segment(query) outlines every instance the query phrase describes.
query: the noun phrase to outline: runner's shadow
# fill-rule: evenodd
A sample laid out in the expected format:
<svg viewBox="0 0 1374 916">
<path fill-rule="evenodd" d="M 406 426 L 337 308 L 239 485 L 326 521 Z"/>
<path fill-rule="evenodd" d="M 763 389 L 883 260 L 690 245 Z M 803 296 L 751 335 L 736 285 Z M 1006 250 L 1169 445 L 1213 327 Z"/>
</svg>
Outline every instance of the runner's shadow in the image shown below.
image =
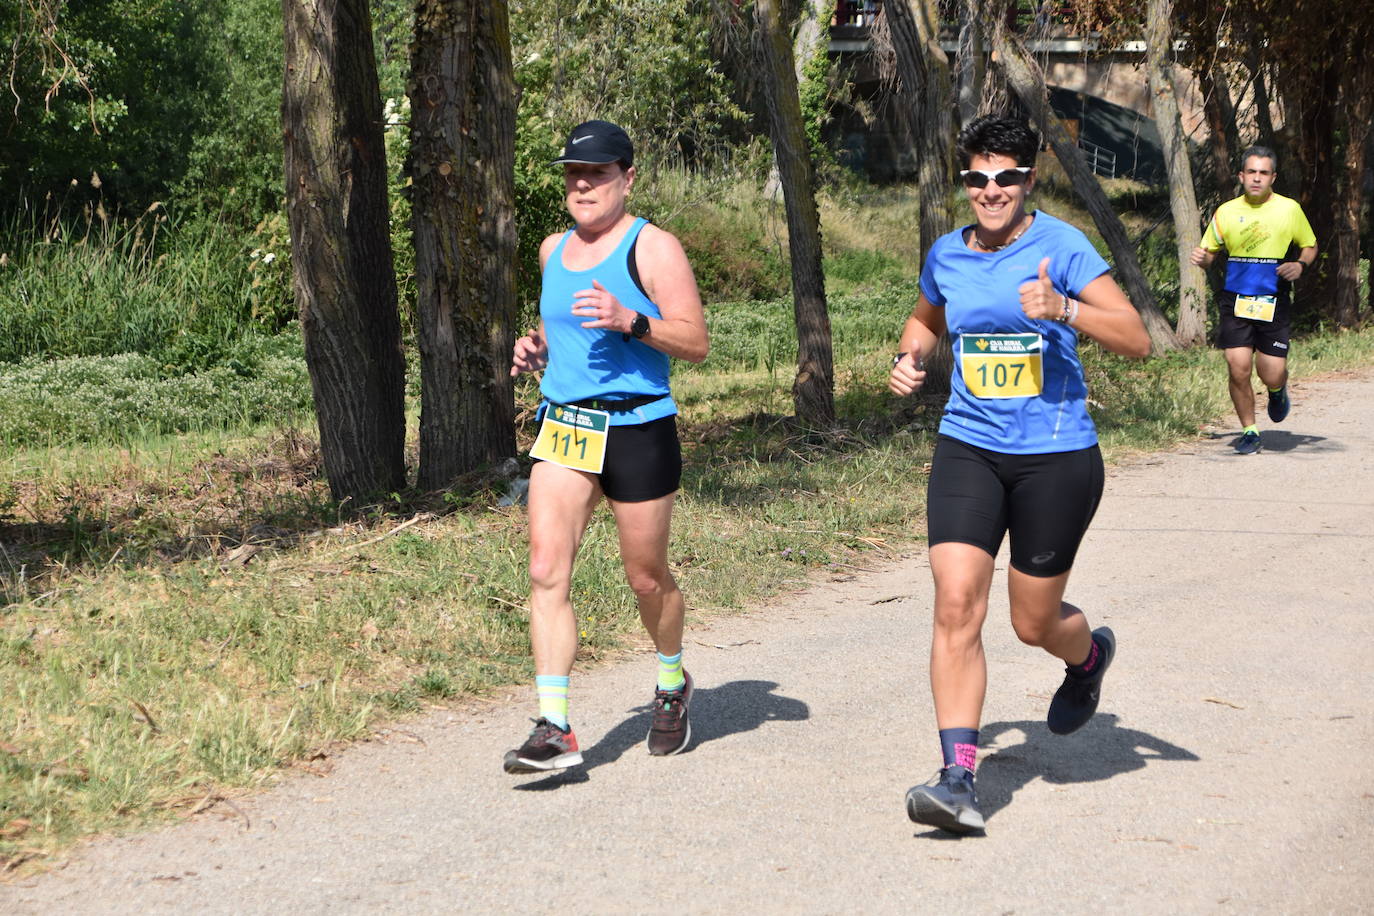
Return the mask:
<svg viewBox="0 0 1374 916">
<path fill-rule="evenodd" d="M 1058 736 L 1050 733 L 1044 721 L 1024 721 L 993 723 L 980 729 L 980 744 L 991 743 L 1007 732 L 1020 731 L 1026 739 L 1020 744 L 998 750 L 981 762 L 978 768 L 978 796 L 985 818 L 990 818 L 1009 804 L 1016 792 L 1038 777 L 1052 784 L 1068 784 L 1100 781 L 1143 768 L 1151 761 L 1197 762 L 1200 758 L 1196 754 L 1147 733 L 1118 726 L 1119 719 L 1115 714 L 1099 713 L 1084 728 L 1070 736 Z"/>
<path fill-rule="evenodd" d="M 1266 429 L 1261 434 L 1262 450 L 1278 453 L 1284 453 L 1297 451 L 1308 452 L 1331 452 L 1346 451 L 1346 446 L 1322 436 L 1288 432 L 1284 430 Z"/>
<path fill-rule="evenodd" d="M 691 740 L 683 753 L 689 753 L 701 744 L 735 734 L 751 731 L 770 721 L 800 721 L 809 718 L 809 707 L 802 701 L 773 693 L 780 685 L 771 681 L 745 680 L 729 682 L 713 688 L 696 687 L 690 709 Z M 630 709 L 631 716 L 618 724 L 593 745 L 583 749 L 583 764 L 515 787 L 523 791 L 544 791 L 589 781 L 588 771 L 617 760 L 626 752 L 645 741 L 651 722 L 652 705 L 644 704 Z"/>
<path fill-rule="evenodd" d="M 1286 430 L 1266 429 L 1261 433 L 1262 450 L 1278 453 L 1298 452 L 1307 453 L 1345 452 L 1348 448 L 1341 442 L 1321 436 L 1290 432 Z M 1205 435 L 1212 441 L 1224 441 L 1227 446 L 1233 449 L 1242 436 L 1239 432 L 1213 432 Z"/>
</svg>

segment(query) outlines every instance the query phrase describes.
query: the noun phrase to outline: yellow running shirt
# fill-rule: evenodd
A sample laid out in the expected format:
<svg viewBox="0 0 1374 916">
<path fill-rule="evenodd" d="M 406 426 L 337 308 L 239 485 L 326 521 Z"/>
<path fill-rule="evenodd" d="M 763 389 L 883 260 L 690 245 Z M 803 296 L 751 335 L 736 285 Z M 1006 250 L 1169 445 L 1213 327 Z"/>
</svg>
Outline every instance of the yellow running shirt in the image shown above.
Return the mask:
<svg viewBox="0 0 1374 916">
<path fill-rule="evenodd" d="M 1262 204 L 1252 205 L 1242 196 L 1222 204 L 1217 210 L 1202 239 L 1202 246 L 1213 253 L 1225 247 L 1229 255 L 1224 290 L 1244 295 L 1274 296 L 1278 290 L 1277 265 L 1288 256 L 1290 243 L 1304 248 L 1316 245 L 1315 236 L 1299 204 L 1294 200 L 1273 192 Z"/>
</svg>

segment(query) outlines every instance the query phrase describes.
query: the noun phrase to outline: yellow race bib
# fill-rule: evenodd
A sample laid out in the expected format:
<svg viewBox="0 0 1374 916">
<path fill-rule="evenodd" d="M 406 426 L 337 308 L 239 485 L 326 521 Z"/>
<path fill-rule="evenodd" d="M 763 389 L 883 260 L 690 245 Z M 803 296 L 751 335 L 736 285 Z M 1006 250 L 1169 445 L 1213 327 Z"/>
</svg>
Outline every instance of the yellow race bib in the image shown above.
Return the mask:
<svg viewBox="0 0 1374 916">
<path fill-rule="evenodd" d="M 1276 306 L 1276 296 L 1243 296 L 1238 294 L 1235 300 L 1234 313 L 1236 317 L 1265 322 L 1273 322 Z"/>
<path fill-rule="evenodd" d="M 1042 390 L 1043 378 L 1043 338 L 1038 334 L 966 334 L 960 336 L 960 362 L 962 376 L 967 390 L 974 396 L 980 398 L 1017 398 L 1038 396 Z"/>
<path fill-rule="evenodd" d="M 599 473 L 603 470 L 609 426 L 609 412 L 551 403 L 545 413 L 536 441 L 530 452 L 532 458 L 545 460 L 581 471 Z"/>
</svg>

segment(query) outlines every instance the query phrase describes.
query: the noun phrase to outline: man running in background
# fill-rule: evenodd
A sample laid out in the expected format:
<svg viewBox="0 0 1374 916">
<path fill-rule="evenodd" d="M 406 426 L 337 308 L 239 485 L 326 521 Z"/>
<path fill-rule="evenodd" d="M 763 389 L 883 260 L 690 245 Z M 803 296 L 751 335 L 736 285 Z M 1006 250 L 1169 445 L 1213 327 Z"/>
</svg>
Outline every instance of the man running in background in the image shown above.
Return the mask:
<svg viewBox="0 0 1374 916">
<path fill-rule="evenodd" d="M 1207 269 L 1220 249 L 1226 248 L 1228 259 L 1223 292 L 1218 300 L 1219 314 L 1217 344 L 1224 352 L 1228 369 L 1230 395 L 1243 431 L 1234 448 L 1239 454 L 1255 454 L 1262 444 L 1256 423 L 1252 370 L 1269 389 L 1267 412 L 1272 423 L 1282 422 L 1289 412 L 1287 359 L 1291 326 L 1291 282 L 1304 274 L 1317 258 L 1316 238 L 1298 202 L 1273 191 L 1277 162 L 1274 151 L 1255 145 L 1243 152 L 1240 179 L 1244 194 L 1219 206 L 1190 262 Z M 1293 248 L 1299 249 L 1295 260 L 1290 254 Z"/>
</svg>

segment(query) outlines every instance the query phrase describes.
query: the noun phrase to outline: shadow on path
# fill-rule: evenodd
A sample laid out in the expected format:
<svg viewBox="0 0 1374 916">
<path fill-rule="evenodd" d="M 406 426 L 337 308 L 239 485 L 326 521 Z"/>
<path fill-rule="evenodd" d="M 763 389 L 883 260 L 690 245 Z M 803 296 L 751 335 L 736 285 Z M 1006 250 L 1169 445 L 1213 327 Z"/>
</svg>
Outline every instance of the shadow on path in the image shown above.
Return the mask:
<svg viewBox="0 0 1374 916">
<path fill-rule="evenodd" d="M 1101 781 L 1143 768 L 1151 761 L 1197 762 L 1201 759 L 1192 752 L 1144 732 L 1118 726 L 1119 716 L 1100 712 L 1082 729 L 1070 736 L 1057 736 L 1049 731 L 1044 721 L 1018 721 L 993 723 L 982 727 L 979 733 L 980 744 L 986 746 L 1008 732 L 1020 731 L 1025 738 L 1022 743 L 997 750 L 978 765 L 978 799 L 985 818 L 990 822 L 995 814 L 1010 804 L 1015 793 L 1037 777 L 1056 785 Z M 939 829 L 917 834 L 923 838 L 948 840 L 961 838 Z"/>
<path fill-rule="evenodd" d="M 809 718 L 809 709 L 805 702 L 773 693 L 780 686 L 772 681 L 740 680 L 709 688 L 696 687 L 691 703 L 691 741 L 683 753 L 689 753 L 701 744 L 739 733 L 751 731 L 770 721 L 800 721 Z M 595 744 L 583 750 L 582 765 L 513 787 L 523 791 L 544 791 L 589 781 L 588 771 L 619 759 L 625 752 L 644 742 L 651 723 L 652 704 L 644 704 L 630 709 L 631 716 L 612 728 Z"/>
<path fill-rule="evenodd" d="M 1321 436 L 1290 432 L 1277 429 L 1264 429 L 1261 433 L 1262 451 L 1279 453 L 1302 452 L 1327 453 L 1345 451 L 1347 447 L 1340 442 Z M 1239 440 L 1239 433 L 1213 434 L 1213 439 L 1230 437 L 1227 444 L 1233 448 Z"/>
</svg>

